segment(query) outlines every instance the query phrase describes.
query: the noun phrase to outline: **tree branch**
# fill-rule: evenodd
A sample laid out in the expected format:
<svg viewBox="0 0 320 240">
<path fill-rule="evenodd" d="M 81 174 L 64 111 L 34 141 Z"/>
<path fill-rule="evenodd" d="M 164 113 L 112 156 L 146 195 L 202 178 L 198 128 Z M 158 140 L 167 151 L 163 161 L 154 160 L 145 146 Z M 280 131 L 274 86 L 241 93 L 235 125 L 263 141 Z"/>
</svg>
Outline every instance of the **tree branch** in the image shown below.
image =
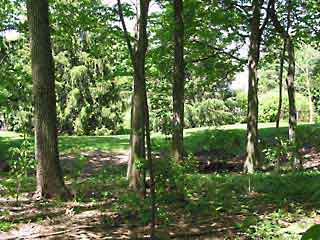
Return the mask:
<svg viewBox="0 0 320 240">
<path fill-rule="evenodd" d="M 287 39 L 289 34 L 288 33 L 285 29 L 281 24 L 279 20 L 278 19 L 275 9 L 275 0 L 270 0 L 271 4 L 271 7 L 268 9 L 270 18 L 272 21 L 276 31 L 284 38 L 282 39 Z"/>
<path fill-rule="evenodd" d="M 217 48 L 213 47 L 211 47 L 217 51 L 205 57 L 200 58 L 191 60 L 190 62 L 193 63 L 201 62 L 207 60 L 216 56 L 220 53 L 221 54 L 228 56 L 233 59 L 239 62 L 241 62 L 245 60 L 240 58 L 239 58 L 231 53 L 230 52 L 226 52 Z"/>
<path fill-rule="evenodd" d="M 122 7 L 121 0 L 117 0 L 118 10 L 119 16 L 122 26 L 124 34 L 125 41 L 126 41 L 129 53 L 133 66 L 135 65 L 135 62 L 134 53 L 130 39 L 130 38 L 126 25 L 124 18 L 123 11 Z"/>
</svg>

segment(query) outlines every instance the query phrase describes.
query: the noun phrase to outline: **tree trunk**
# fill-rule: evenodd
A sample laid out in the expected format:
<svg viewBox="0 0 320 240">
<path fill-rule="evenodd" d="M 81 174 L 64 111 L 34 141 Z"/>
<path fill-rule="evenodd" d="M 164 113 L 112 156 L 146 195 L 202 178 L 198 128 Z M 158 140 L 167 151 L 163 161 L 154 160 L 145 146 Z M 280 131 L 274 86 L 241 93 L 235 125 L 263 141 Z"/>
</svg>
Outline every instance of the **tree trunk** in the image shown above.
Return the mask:
<svg viewBox="0 0 320 240">
<path fill-rule="evenodd" d="M 296 146 L 296 137 L 297 115 L 295 101 L 295 89 L 294 85 L 295 75 L 295 56 L 293 40 L 289 33 L 291 25 L 291 18 L 292 4 L 291 0 L 287 0 L 287 30 L 283 27 L 278 19 L 275 9 L 275 0 L 272 0 L 272 8 L 270 8 L 270 15 L 274 26 L 276 30 L 282 37 L 287 44 L 288 60 L 288 69 L 286 81 L 287 85 L 288 96 L 289 104 L 289 129 L 288 134 L 290 143 Z M 302 167 L 302 161 L 296 157 L 294 157 L 294 168 L 299 169 Z"/>
<path fill-rule="evenodd" d="M 295 89 L 294 85 L 295 73 L 295 59 L 294 48 L 293 43 L 291 38 L 289 36 L 288 41 L 288 47 L 287 45 L 288 51 L 288 62 L 289 66 L 288 67 L 287 86 L 289 105 L 289 141 L 293 143 L 295 143 L 296 139 L 296 137 L 297 115 L 295 101 Z"/>
<path fill-rule="evenodd" d="M 294 47 L 293 42 L 290 36 L 288 38 L 288 60 L 289 64 L 288 68 L 287 85 L 288 96 L 289 104 L 289 140 L 291 144 L 296 145 L 297 142 L 296 139 L 297 115 L 295 101 L 295 89 L 294 85 L 295 73 L 295 58 Z M 295 169 L 302 169 L 302 162 L 300 158 L 299 158 L 296 153 L 294 156 L 293 167 Z M 298 150 L 297 148 L 296 151 Z"/>
<path fill-rule="evenodd" d="M 283 79 L 284 61 L 286 50 L 286 40 L 284 40 L 283 47 L 280 58 L 280 63 L 279 80 L 279 96 L 278 109 L 276 119 L 276 128 L 279 128 L 280 120 L 281 116 L 282 104 L 282 97 Z"/>
<path fill-rule="evenodd" d="M 129 161 L 128 166 L 128 172 L 127 172 L 129 183 L 129 187 L 136 191 L 141 191 L 144 186 L 141 183 L 140 171 L 137 167 L 137 163 L 141 162 L 145 163 L 145 108 L 146 96 L 145 81 L 146 83 L 145 74 L 145 62 L 147 49 L 148 45 L 147 26 L 148 11 L 149 5 L 149 0 L 139 0 L 139 7 L 140 11 L 138 23 L 138 40 L 135 52 L 133 53 L 130 42 L 128 44 L 129 50 L 132 56 L 134 72 L 134 86 L 132 102 L 131 139 L 131 152 Z"/>
<path fill-rule="evenodd" d="M 309 103 L 309 123 L 314 123 L 314 114 L 312 98 L 311 87 L 311 85 L 309 73 L 309 67 L 307 64 L 306 69 L 306 77 L 307 87 Z"/>
<path fill-rule="evenodd" d="M 35 156 L 37 163 L 37 191 L 34 197 L 41 198 L 65 198 L 70 196 L 69 192 L 66 188 L 64 183 L 62 171 L 59 161 L 56 120 L 56 99 L 55 94 L 54 71 L 53 60 L 51 48 L 49 26 L 49 13 L 47 0 L 28 0 L 27 3 L 28 18 L 31 35 L 31 48 L 32 68 L 34 107 L 35 131 Z"/>
<path fill-rule="evenodd" d="M 143 87 L 141 80 L 141 77 L 135 74 L 134 79 L 134 86 L 132 102 L 132 109 L 131 142 L 131 149 L 130 158 L 128 164 L 128 168 L 127 175 L 129 182 L 129 187 L 135 191 L 141 191 L 143 186 L 142 187 L 141 180 L 140 171 L 137 167 L 138 163 L 144 163 L 145 159 L 145 140 L 144 142 L 145 134 L 145 128 L 144 124 L 145 120 L 144 107 L 144 96 L 142 91 Z"/>
<path fill-rule="evenodd" d="M 155 239 L 156 218 L 156 199 L 155 184 L 155 180 L 154 163 L 152 155 L 151 139 L 150 132 L 150 126 L 149 109 L 147 99 L 147 90 L 145 85 L 145 100 L 146 98 L 145 105 L 145 120 L 146 136 L 147 156 L 149 169 L 150 179 L 150 188 L 151 208 L 151 215 L 150 234 L 150 238 L 151 240 Z"/>
<path fill-rule="evenodd" d="M 246 153 L 246 157 L 244 165 L 244 172 L 249 173 L 253 173 L 258 161 L 259 154 L 258 151 L 258 94 L 257 96 L 258 89 L 257 85 L 258 83 L 257 68 L 258 68 L 260 41 L 260 29 L 259 31 L 260 23 L 260 0 L 253 0 L 252 2 L 253 14 L 251 22 L 251 31 L 249 51 L 249 57 L 248 70 L 249 74 L 248 89 L 248 101 L 247 124 L 247 136 Z"/>
<path fill-rule="evenodd" d="M 174 0 L 174 12 L 175 28 L 174 32 L 175 50 L 174 60 L 175 59 L 173 78 L 173 124 L 172 147 L 172 152 L 173 156 L 176 161 L 183 161 L 183 154 L 184 150 L 183 143 L 184 116 L 184 96 L 185 74 L 184 51 L 184 34 L 183 11 L 183 0 Z"/>
</svg>

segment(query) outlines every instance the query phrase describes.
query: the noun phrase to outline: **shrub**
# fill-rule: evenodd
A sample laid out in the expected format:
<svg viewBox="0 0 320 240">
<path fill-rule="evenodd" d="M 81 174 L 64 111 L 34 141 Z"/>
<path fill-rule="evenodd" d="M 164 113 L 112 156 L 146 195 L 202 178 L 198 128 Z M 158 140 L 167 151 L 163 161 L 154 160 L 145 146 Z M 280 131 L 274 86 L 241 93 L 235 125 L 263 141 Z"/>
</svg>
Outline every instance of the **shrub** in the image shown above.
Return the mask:
<svg viewBox="0 0 320 240">
<path fill-rule="evenodd" d="M 262 122 L 275 122 L 278 110 L 278 104 L 279 98 L 277 89 L 274 89 L 260 96 L 259 101 L 259 121 Z M 308 99 L 304 96 L 298 93 L 296 93 L 296 108 L 298 112 L 298 120 L 301 121 L 308 121 L 309 117 L 308 106 Z M 288 118 L 289 107 L 289 103 L 287 94 L 284 91 L 282 106 L 282 118 Z"/>
<path fill-rule="evenodd" d="M 235 116 L 226 105 L 224 101 L 219 99 L 206 99 L 206 100 L 194 103 L 195 104 L 186 104 L 185 109 L 185 127 L 188 128 L 198 127 L 211 126 L 217 126 L 236 123 L 237 121 Z"/>
</svg>

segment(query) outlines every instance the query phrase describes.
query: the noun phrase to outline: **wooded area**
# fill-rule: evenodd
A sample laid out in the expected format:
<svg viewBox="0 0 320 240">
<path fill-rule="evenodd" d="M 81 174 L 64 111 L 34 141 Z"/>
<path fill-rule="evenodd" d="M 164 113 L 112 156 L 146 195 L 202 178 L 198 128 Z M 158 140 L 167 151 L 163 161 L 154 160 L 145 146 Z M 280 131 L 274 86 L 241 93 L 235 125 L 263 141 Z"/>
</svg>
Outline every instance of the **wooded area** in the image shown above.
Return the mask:
<svg viewBox="0 0 320 240">
<path fill-rule="evenodd" d="M 208 1 L 194 0 L 81 0 L 1 0 L 0 23 L 0 239 L 262 239 L 320 239 L 319 193 L 320 167 L 320 6 L 319 0 L 212 0 Z"/>
</svg>

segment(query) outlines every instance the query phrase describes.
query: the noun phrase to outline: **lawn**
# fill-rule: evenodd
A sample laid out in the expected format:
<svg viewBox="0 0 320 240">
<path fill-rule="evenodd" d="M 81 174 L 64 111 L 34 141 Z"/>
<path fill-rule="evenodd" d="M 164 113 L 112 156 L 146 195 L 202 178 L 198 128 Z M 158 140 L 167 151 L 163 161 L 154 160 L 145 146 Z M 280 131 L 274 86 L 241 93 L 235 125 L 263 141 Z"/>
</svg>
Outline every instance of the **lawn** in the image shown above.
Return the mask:
<svg viewBox="0 0 320 240">
<path fill-rule="evenodd" d="M 158 216 L 158 224 L 157 233 L 161 239 L 300 239 L 302 233 L 310 226 L 320 221 L 319 204 L 320 192 L 319 188 L 320 174 L 316 166 L 300 172 L 292 172 L 262 171 L 250 176 L 241 174 L 241 170 L 200 172 L 195 169 L 181 172 L 181 168 L 170 168 L 167 157 L 169 142 L 165 136 L 154 134 L 153 141 L 154 150 L 163 158 L 157 162 L 158 184 L 157 188 Z M 60 151 L 67 184 L 74 194 L 74 199 L 68 202 L 52 201 L 31 201 L 30 194 L 34 189 L 35 180 L 33 176 L 23 177 L 20 197 L 17 202 L 13 197 L 15 193 L 15 180 L 7 173 L 2 174 L 0 186 L 0 238 L 22 236 L 27 233 L 30 239 L 50 236 L 59 239 L 76 239 L 80 236 L 95 239 L 145 239 L 148 231 L 147 225 L 150 215 L 148 200 L 127 190 L 126 171 L 125 161 L 119 161 L 126 158 L 129 138 L 125 135 L 119 136 L 91 137 L 87 136 L 71 137 L 66 136 L 60 137 Z M 245 124 L 218 128 L 206 128 L 186 130 L 185 137 L 185 146 L 190 158 L 205 159 L 216 164 L 216 161 L 242 161 L 245 137 Z M 317 148 L 320 144 L 320 126 L 307 124 L 298 126 L 298 134 L 302 147 L 313 148 L 314 161 L 318 155 Z M 260 142 L 263 149 L 275 145 L 275 137 L 286 137 L 287 126 L 276 129 L 269 124 L 260 125 Z M 15 133 L 1 132 L 0 145 L 1 156 L 8 156 L 8 147 L 19 146 L 23 138 Z M 175 188 L 166 181 L 170 175 L 174 176 Z"/>
</svg>

